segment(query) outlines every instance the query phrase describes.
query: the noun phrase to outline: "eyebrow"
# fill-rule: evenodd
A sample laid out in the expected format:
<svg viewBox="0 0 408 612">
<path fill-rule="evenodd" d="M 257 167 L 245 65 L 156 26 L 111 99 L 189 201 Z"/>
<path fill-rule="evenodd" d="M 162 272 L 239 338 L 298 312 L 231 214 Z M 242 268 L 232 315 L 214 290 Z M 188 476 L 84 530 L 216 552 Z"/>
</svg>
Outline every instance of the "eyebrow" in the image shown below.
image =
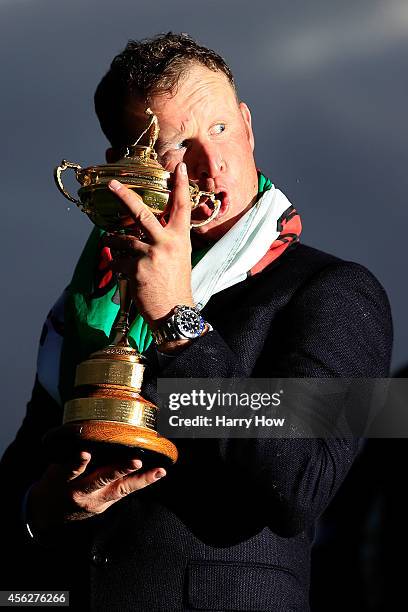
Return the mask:
<svg viewBox="0 0 408 612">
<path fill-rule="evenodd" d="M 172 137 L 161 141 L 160 139 L 160 135 L 159 134 L 158 142 L 158 146 L 163 148 L 164 147 L 171 145 L 181 140 L 185 140 L 185 138 L 183 138 L 183 134 L 181 132 L 176 132 Z"/>
<path fill-rule="evenodd" d="M 160 143 L 160 146 L 164 146 L 172 144 L 176 141 L 185 140 L 184 133 L 186 132 L 186 128 L 185 121 L 182 121 L 181 128 L 181 129 L 174 128 L 174 131 L 172 137 L 165 140 Z M 160 142 L 160 134 L 159 136 L 159 140 Z"/>
<path fill-rule="evenodd" d="M 161 145 L 169 144 L 179 139 L 181 135 L 178 133 L 171 137 L 161 140 L 160 139 L 160 134 L 158 139 Z"/>
</svg>

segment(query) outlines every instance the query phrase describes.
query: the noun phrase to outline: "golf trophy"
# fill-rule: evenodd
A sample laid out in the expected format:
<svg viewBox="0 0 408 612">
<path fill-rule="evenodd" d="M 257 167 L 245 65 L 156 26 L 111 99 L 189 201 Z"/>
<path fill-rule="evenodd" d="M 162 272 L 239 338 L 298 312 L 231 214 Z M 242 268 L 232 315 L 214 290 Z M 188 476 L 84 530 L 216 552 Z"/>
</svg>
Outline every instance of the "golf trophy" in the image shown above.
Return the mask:
<svg viewBox="0 0 408 612">
<path fill-rule="evenodd" d="M 132 302 L 126 277 L 118 275 L 120 306 L 111 334 L 112 341 L 108 346 L 94 353 L 77 366 L 73 396 L 64 405 L 63 424 L 51 433 L 51 437 L 58 446 L 58 440 L 69 440 L 78 447 L 107 450 L 114 453 L 126 452 L 134 457 L 140 455 L 144 463 L 158 464 L 159 458 L 162 466 L 176 462 L 178 453 L 174 443 L 156 433 L 157 407 L 140 395 L 146 359 L 131 346 L 128 339 L 129 325 L 129 313 Z M 158 161 L 155 146 L 160 131 L 157 118 L 150 109 L 146 109 L 147 125 L 134 144 L 125 148 L 123 157 L 117 163 L 85 167 L 65 160 L 54 170 L 54 178 L 58 188 L 67 199 L 73 202 L 100 228 L 111 233 L 124 231 L 143 239 L 143 235 L 125 204 L 107 187 L 110 180 L 117 179 L 141 196 L 144 204 L 159 218 L 163 216 L 170 195 L 171 173 L 165 170 Z M 213 209 L 211 215 L 204 221 L 193 225 L 203 225 L 213 220 L 219 212 L 220 204 L 214 193 L 200 191 L 197 185 L 190 180 L 189 187 L 192 210 L 198 206 L 202 197 Z M 72 169 L 80 186 L 77 199 L 68 193 L 62 182 L 62 173 L 68 169 Z M 144 139 L 146 145 L 138 144 Z"/>
</svg>

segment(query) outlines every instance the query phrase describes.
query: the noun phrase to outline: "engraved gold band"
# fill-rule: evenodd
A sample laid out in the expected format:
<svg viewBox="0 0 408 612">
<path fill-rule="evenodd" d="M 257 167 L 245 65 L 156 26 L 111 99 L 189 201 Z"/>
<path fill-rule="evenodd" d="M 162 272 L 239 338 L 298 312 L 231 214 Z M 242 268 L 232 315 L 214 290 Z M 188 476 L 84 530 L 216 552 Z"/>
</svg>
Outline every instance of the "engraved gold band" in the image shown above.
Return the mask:
<svg viewBox="0 0 408 612">
<path fill-rule="evenodd" d="M 65 404 L 63 422 L 64 424 L 75 421 L 95 420 L 102 421 L 113 421 L 148 428 L 156 431 L 156 408 L 138 400 L 125 400 L 113 398 L 94 398 L 77 398 L 69 401 Z"/>
<path fill-rule="evenodd" d="M 99 359 L 85 361 L 79 364 L 76 371 L 75 386 L 101 384 L 116 385 L 130 387 L 136 391 L 140 391 L 142 383 L 144 366 L 140 363 L 131 363 L 124 361 L 118 361 Z"/>
</svg>

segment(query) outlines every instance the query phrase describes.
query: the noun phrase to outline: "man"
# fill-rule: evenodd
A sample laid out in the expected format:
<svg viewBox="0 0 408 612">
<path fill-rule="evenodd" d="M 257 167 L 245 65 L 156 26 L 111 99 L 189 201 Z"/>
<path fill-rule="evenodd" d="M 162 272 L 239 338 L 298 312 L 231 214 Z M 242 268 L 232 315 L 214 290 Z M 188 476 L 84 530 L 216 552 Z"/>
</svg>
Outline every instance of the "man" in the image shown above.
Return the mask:
<svg viewBox="0 0 408 612">
<path fill-rule="evenodd" d="M 169 220 L 164 227 L 143 205 L 138 196 L 114 180 L 108 187 L 126 204 L 143 230 L 144 238 L 107 236 L 88 244 L 68 292 L 78 291 L 77 274 L 91 272 L 101 251 L 106 257 L 112 247 L 126 254 L 108 265 L 100 290 L 109 285 L 111 270 L 123 272 L 130 278 L 135 306 L 157 341 L 145 347 L 152 371 L 145 381 L 144 395 L 153 398 L 157 377 L 280 377 L 387 376 L 391 349 L 391 321 L 387 298 L 377 281 L 364 268 L 297 243 L 300 226 L 297 213 L 283 195 L 256 170 L 250 110 L 238 100 L 231 72 L 221 57 L 184 35 L 167 34 L 141 43 L 131 42 L 115 60 L 95 93 L 96 109 L 102 128 L 112 144 L 106 155 L 109 162 L 115 161 L 146 125 L 146 105 L 158 116 L 160 130 L 157 150 L 161 163 L 175 175 Z M 18 543 L 20 577 L 9 587 L 70 589 L 73 603 L 81 608 L 140 610 L 308 610 L 309 560 L 315 523 L 342 482 L 358 450 L 358 442 L 345 439 L 271 439 L 179 440 L 180 461 L 167 473 L 160 465 L 143 473 L 140 459 L 90 469 L 91 453 L 83 452 L 69 463 L 48 465 L 41 447 L 41 435 L 61 421 L 62 409 L 52 383 L 40 373 L 22 428 L 2 460 L 2 485 L 8 496 L 3 524 L 10 525 L 15 549 Z M 199 337 L 164 340 L 160 331 L 180 304 L 188 308 L 199 305 L 206 323 Z M 188 178 L 197 182 L 201 189 L 217 193 L 222 201 L 219 217 L 191 232 Z M 204 221 L 212 212 L 205 201 L 193 215 L 193 222 Z M 25 496 L 28 535 L 24 531 L 18 515 Z M 76 367 L 61 356 L 61 378 Z M 92 295 L 86 295 L 86 304 L 93 309 Z M 71 316 L 75 323 L 82 314 L 78 311 Z M 64 342 L 71 341 L 66 330 Z"/>
</svg>

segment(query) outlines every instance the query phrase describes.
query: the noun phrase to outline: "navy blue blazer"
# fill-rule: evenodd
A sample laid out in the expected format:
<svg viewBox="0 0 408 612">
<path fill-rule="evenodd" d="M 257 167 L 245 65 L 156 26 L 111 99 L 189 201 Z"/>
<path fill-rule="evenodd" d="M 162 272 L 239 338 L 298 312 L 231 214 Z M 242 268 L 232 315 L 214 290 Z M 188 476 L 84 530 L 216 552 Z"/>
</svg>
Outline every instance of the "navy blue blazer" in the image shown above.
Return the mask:
<svg viewBox="0 0 408 612">
<path fill-rule="evenodd" d="M 118 502 L 101 515 L 69 525 L 56 533 L 54 545 L 47 548 L 26 538 L 17 516 L 25 489 L 42 473 L 47 461 L 41 446 L 41 435 L 61 421 L 61 410 L 37 383 L 23 425 L 0 463 L 1 489 L 8 492 L 2 503 L 3 524 L 10 526 L 3 545 L 10 567 L 3 588 L 69 588 L 74 609 L 160 611 L 207 610 L 308 611 L 310 555 L 316 521 L 333 497 L 358 453 L 358 439 L 278 439 L 177 440 L 180 459 L 163 480 Z M 203 312 L 215 330 L 199 339 L 160 368 L 153 349 L 149 352 L 152 367 L 145 380 L 144 395 L 155 399 L 155 377 L 383 377 L 389 374 L 392 338 L 392 326 L 389 304 L 382 286 L 363 266 L 345 261 L 303 245 L 295 245 L 260 273 L 213 296 Z"/>
</svg>

